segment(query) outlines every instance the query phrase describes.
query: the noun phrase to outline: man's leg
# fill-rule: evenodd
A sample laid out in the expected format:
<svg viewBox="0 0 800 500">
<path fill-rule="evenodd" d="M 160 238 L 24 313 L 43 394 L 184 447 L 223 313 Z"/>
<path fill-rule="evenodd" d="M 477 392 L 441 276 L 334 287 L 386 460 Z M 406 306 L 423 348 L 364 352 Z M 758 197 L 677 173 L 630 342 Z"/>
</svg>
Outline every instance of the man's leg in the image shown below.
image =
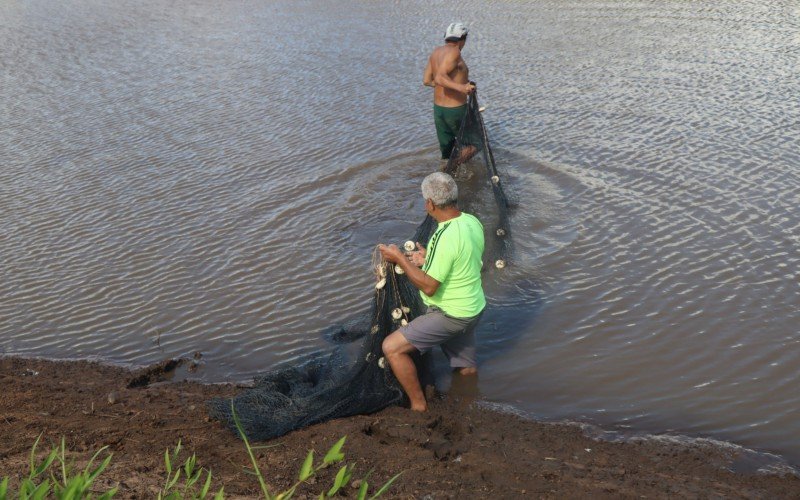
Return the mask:
<svg viewBox="0 0 800 500">
<path fill-rule="evenodd" d="M 465 319 L 458 319 L 450 318 L 450 320 L 463 328 L 463 331 L 454 336 L 442 345 L 442 350 L 450 362 L 453 371 L 458 372 L 461 376 L 472 377 L 476 377 L 477 373 L 476 338 L 474 330 L 483 314 L 483 312 L 473 318 Z"/>
<path fill-rule="evenodd" d="M 452 374 L 451 383 L 448 393 L 452 396 L 456 397 L 461 403 L 468 404 L 478 398 L 480 394 L 479 392 L 477 370 L 474 368 L 458 368 L 453 370 Z"/>
<path fill-rule="evenodd" d="M 457 155 L 453 162 L 453 168 L 454 168 L 468 161 L 478 153 L 482 147 L 482 138 L 478 136 L 477 124 L 472 124 L 465 132 L 458 147 Z"/>
<path fill-rule="evenodd" d="M 454 132 L 450 129 L 445 121 L 440 116 L 436 116 L 435 122 L 438 142 L 442 160 L 449 160 L 450 157 L 455 144 L 456 136 Z"/>
<path fill-rule="evenodd" d="M 416 367 L 410 355 L 417 349 L 409 343 L 400 331 L 395 331 L 384 339 L 382 346 L 384 354 L 390 365 L 395 376 L 398 380 L 409 398 L 412 410 L 422 412 L 427 411 L 427 403 L 419 381 Z"/>
<path fill-rule="evenodd" d="M 472 376 L 477 375 L 477 368 L 475 367 L 463 367 L 459 368 L 456 368 L 455 371 L 457 371 L 460 375 L 465 376 Z"/>
</svg>

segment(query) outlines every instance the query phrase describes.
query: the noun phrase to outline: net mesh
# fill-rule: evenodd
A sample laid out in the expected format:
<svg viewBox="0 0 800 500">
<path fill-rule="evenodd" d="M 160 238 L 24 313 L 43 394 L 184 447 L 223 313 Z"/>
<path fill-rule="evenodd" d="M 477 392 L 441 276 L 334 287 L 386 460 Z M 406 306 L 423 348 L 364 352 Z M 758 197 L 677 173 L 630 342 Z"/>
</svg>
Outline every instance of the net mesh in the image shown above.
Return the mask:
<svg viewBox="0 0 800 500">
<path fill-rule="evenodd" d="M 271 439 L 303 427 L 335 418 L 375 412 L 404 400 L 404 394 L 383 356 L 382 343 L 385 337 L 397 329 L 403 321 L 410 321 L 425 311 L 418 290 L 393 265 L 384 263 L 374 256 L 373 261 L 378 281 L 369 314 L 342 327 L 333 327 L 328 337 L 341 345 L 298 366 L 273 371 L 255 378 L 253 385 L 231 399 L 214 399 L 208 402 L 209 414 L 235 428 L 232 412 L 233 407 L 247 436 L 256 440 Z M 491 215 L 480 215 L 487 233 L 487 249 L 484 256 L 484 272 L 504 266 L 509 247 L 507 220 L 508 202 L 501 183 L 476 96 L 473 92 L 468 101 L 468 106 L 450 159 L 444 169 L 459 181 L 459 203 L 462 209 L 474 214 L 478 205 L 488 205 L 476 195 L 486 192 L 486 183 L 490 184 L 494 197 Z M 426 246 L 437 225 L 435 220 L 427 215 L 410 240 Z M 430 356 L 414 357 L 423 386 L 433 383 Z"/>
</svg>

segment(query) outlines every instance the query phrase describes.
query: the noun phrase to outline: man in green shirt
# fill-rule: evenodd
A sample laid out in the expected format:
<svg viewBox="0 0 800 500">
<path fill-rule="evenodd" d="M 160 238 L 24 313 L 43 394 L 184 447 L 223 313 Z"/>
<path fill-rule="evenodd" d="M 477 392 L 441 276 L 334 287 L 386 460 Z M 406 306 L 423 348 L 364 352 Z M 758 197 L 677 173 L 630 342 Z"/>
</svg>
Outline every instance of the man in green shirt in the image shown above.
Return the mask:
<svg viewBox="0 0 800 500">
<path fill-rule="evenodd" d="M 421 184 L 426 210 L 439 224 L 426 249 L 417 242 L 417 251 L 405 255 L 394 245 L 379 245 L 383 259 L 401 266 L 413 285 L 419 289 L 422 300 L 428 307 L 428 311 L 386 337 L 382 345 L 384 354 L 394 373 L 410 400 L 412 411 L 427 411 L 427 404 L 411 354 L 416 351 L 423 353 L 439 345 L 450 362 L 451 367 L 464 375 L 476 375 L 477 370 L 474 328 L 480 319 L 486 303 L 482 288 L 480 273 L 484 248 L 483 227 L 476 217 L 458 210 L 457 203 L 458 188 L 452 177 L 442 172 L 436 172 L 426 177 Z"/>
</svg>

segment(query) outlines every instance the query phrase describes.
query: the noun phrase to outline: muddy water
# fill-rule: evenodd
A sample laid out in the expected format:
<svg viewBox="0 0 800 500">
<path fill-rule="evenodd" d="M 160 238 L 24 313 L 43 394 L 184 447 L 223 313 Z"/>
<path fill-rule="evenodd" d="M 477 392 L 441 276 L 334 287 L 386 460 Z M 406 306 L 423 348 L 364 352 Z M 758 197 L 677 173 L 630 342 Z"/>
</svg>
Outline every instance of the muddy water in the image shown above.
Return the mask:
<svg viewBox="0 0 800 500">
<path fill-rule="evenodd" d="M 479 331 L 483 396 L 543 418 L 585 420 L 611 428 L 707 436 L 774 452 L 800 463 L 800 398 L 797 383 L 800 354 L 799 217 L 800 193 L 800 10 L 792 2 L 467 2 L 456 13 L 448 6 L 423 2 L 194 2 L 75 0 L 60 2 L 1 0 L 0 22 L 0 353 L 57 358 L 86 358 L 137 365 L 202 351 L 204 366 L 197 376 L 209 381 L 239 379 L 327 348 L 318 331 L 365 310 L 371 292 L 370 257 L 376 241 L 403 241 L 421 219 L 418 180 L 437 165 L 428 89 L 419 85 L 425 57 L 452 18 L 464 20 L 473 28 L 464 53 L 480 90 L 498 160 L 517 206 L 511 218 L 515 249 L 508 268 L 486 280 L 491 307 Z"/>
</svg>

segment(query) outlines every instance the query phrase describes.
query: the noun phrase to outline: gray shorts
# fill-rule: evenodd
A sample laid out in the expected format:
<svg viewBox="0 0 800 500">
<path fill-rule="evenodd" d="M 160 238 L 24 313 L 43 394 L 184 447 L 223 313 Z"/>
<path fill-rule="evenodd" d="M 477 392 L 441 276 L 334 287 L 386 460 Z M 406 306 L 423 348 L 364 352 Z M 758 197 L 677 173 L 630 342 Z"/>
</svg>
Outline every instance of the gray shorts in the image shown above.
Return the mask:
<svg viewBox="0 0 800 500">
<path fill-rule="evenodd" d="M 476 339 L 474 330 L 484 312 L 469 318 L 456 318 L 448 316 L 436 307 L 430 306 L 426 314 L 417 317 L 405 326 L 401 326 L 399 330 L 409 343 L 423 354 L 439 345 L 448 359 L 452 368 L 476 367 Z"/>
</svg>

